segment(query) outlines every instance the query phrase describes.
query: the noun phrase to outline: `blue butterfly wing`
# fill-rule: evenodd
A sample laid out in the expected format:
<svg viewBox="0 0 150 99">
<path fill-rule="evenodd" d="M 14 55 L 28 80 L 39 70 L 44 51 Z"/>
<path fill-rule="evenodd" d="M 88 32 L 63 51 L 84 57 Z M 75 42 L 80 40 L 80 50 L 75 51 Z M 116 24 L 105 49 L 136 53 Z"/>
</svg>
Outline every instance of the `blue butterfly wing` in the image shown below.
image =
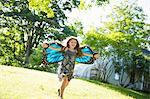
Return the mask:
<svg viewBox="0 0 150 99">
<path fill-rule="evenodd" d="M 62 52 L 55 50 L 52 49 L 48 47 L 49 48 L 47 48 L 43 51 L 45 51 L 45 59 L 46 63 L 50 64 L 51 63 L 56 63 L 62 61 L 64 58 L 63 52 Z M 48 45 L 54 48 L 60 48 L 60 50 L 63 46 L 61 44 L 57 43 L 52 43 Z"/>
<path fill-rule="evenodd" d="M 94 63 L 94 58 L 90 56 L 82 56 L 80 57 L 76 57 L 76 62 L 81 63 L 87 64 L 91 64 Z M 91 49 L 90 47 L 86 46 L 84 47 L 82 47 L 81 50 L 82 53 L 91 54 L 95 55 L 94 54 L 94 53 Z"/>
</svg>

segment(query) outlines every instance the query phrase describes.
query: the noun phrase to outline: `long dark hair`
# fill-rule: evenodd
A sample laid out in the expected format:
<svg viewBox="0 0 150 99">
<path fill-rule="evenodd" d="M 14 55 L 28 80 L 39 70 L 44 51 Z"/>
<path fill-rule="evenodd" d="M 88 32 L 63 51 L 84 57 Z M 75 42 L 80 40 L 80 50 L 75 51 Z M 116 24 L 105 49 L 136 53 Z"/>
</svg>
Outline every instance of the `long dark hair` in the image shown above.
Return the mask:
<svg viewBox="0 0 150 99">
<path fill-rule="evenodd" d="M 69 47 L 69 42 L 72 40 L 76 40 L 77 44 L 75 48 L 73 48 L 77 50 L 80 46 L 78 40 L 75 38 L 70 38 L 67 42 L 67 46 L 65 46 L 69 48 L 70 46 Z"/>
<path fill-rule="evenodd" d="M 79 43 L 77 39 L 72 37 L 73 38 L 70 38 L 67 42 L 67 46 L 65 46 L 69 48 L 69 42 L 72 40 L 76 40 L 77 44 L 74 49 L 77 50 L 77 54 L 76 55 L 81 57 L 82 55 L 82 54 Z"/>
</svg>

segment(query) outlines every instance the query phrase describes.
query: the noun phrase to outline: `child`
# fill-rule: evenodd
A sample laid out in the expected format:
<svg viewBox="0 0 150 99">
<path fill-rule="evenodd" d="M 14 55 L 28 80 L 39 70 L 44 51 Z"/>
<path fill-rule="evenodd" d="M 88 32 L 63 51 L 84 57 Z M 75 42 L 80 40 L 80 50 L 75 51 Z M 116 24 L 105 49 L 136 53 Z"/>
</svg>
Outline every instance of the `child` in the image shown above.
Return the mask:
<svg viewBox="0 0 150 99">
<path fill-rule="evenodd" d="M 59 89 L 58 88 L 58 92 L 60 99 L 63 99 L 63 94 L 65 89 L 69 83 L 72 78 L 73 78 L 73 74 L 75 63 L 75 61 L 82 63 L 93 63 L 93 59 L 97 59 L 99 56 L 100 55 L 96 53 L 93 53 L 91 49 L 87 47 L 84 47 L 80 48 L 78 40 L 75 38 L 74 37 L 70 38 L 67 42 L 67 43 L 66 47 L 63 46 L 59 44 L 60 47 L 52 46 L 54 44 L 47 45 L 49 44 L 43 43 L 42 46 L 44 48 L 51 48 L 49 49 L 54 50 L 57 52 L 63 53 L 61 54 L 62 59 L 61 59 L 59 55 L 58 54 L 59 58 L 56 59 L 59 60 L 57 61 L 62 61 L 61 66 L 60 65 L 58 76 L 61 82 L 61 85 Z M 50 58 L 54 56 L 52 55 L 48 56 L 46 61 L 48 60 L 48 59 L 50 60 L 52 59 L 49 59 Z M 84 54 L 84 50 L 88 50 L 89 52 L 85 51 L 85 52 Z M 91 52 L 91 54 L 89 54 L 90 50 Z M 51 61 L 48 62 L 52 63 L 51 62 Z M 55 57 L 55 60 L 56 58 L 57 57 Z M 51 52 L 53 51 L 49 51 Z M 55 53 L 55 56 L 56 56 L 56 55 Z M 55 62 L 54 60 L 53 62 Z"/>
</svg>

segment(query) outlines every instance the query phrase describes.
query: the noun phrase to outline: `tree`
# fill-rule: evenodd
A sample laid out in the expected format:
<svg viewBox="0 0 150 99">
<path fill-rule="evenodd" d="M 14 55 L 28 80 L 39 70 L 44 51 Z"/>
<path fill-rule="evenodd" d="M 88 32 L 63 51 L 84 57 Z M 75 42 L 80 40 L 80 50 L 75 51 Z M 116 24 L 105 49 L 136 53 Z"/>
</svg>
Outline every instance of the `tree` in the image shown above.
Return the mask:
<svg viewBox="0 0 150 99">
<path fill-rule="evenodd" d="M 108 4 L 110 0 L 87 0 L 89 1 L 84 0 L 80 0 L 79 10 L 80 9 L 81 10 L 89 8 L 96 5 L 97 6 L 101 6 L 105 4 Z"/>
<path fill-rule="evenodd" d="M 131 79 L 133 72 L 137 72 L 137 64 L 134 63 L 138 60 L 133 58 L 136 56 L 142 57 L 139 59 L 143 60 L 144 54 L 143 56 L 142 49 L 144 49 L 148 50 L 149 43 L 149 39 L 148 38 L 150 37 L 149 30 L 147 29 L 149 25 L 145 23 L 144 22 L 146 16 L 143 14 L 143 10 L 134 3 L 132 4 L 126 1 L 123 2 L 119 4 L 121 5 L 114 7 L 112 13 L 108 15 L 111 20 L 107 22 L 102 22 L 104 23 L 104 27 L 100 27 L 100 28 L 98 31 L 95 29 L 89 31 L 86 35 L 85 43 L 90 44 L 94 49 L 98 50 L 101 54 L 101 56 L 106 55 L 109 57 L 111 57 L 110 56 L 114 58 L 113 61 L 113 63 L 116 68 L 122 75 L 121 77 L 124 77 L 124 72 L 128 73 L 128 77 Z M 146 65 L 148 64 L 143 61 L 142 61 L 141 65 L 145 67 L 142 68 L 146 68 L 146 69 L 142 69 L 141 70 L 142 73 L 145 73 L 145 70 L 148 69 L 149 70 Z M 108 52 L 105 48 L 109 46 L 111 46 L 112 47 L 111 52 Z M 124 81 L 123 82 L 123 78 L 121 78 L 120 83 L 122 85 Z M 129 85 L 124 85 L 122 86 L 126 87 Z M 141 75 L 138 80 L 138 82 L 141 78 Z M 112 56 L 112 52 L 114 55 Z"/>
<path fill-rule="evenodd" d="M 54 0 L 50 2 L 49 0 L 45 0 L 45 2 L 41 2 L 41 0 L 38 2 L 35 0 L 28 0 L 30 1 L 24 0 L 20 0 L 22 1 L 1 1 L 0 4 L 1 7 L 0 12 L 1 29 L 6 29 L 7 31 L 11 31 L 9 34 L 15 36 L 13 37 L 20 36 L 18 40 L 16 41 L 15 39 L 11 39 L 11 36 L 7 36 L 11 42 L 19 42 L 19 46 L 23 46 L 23 49 L 19 49 L 23 52 L 24 51 L 26 52 L 22 53 L 21 58 L 25 61 L 20 63 L 28 64 L 29 62 L 29 58 L 32 52 L 32 48 L 35 47 L 35 48 L 45 39 L 57 39 L 62 40 L 68 36 L 72 35 L 76 35 L 73 30 L 69 35 L 69 31 L 72 29 L 65 25 L 65 22 L 67 18 L 64 13 L 65 9 L 70 11 L 73 7 L 77 7 L 80 3 L 76 0 L 74 0 L 62 2 L 58 0 Z M 11 49 L 8 48 L 14 46 L 14 44 L 7 44 L 6 42 L 2 42 L 2 45 L 8 45 L 6 46 L 2 46 L 1 52 L 3 56 L 7 51 L 10 51 L 10 53 L 14 54 Z M 5 37 L 7 32 L 1 31 L 3 36 L 0 40 L 2 41 L 4 37 Z M 50 38 L 47 38 L 46 34 L 53 35 L 48 37 Z M 3 61 L 7 59 L 3 57 Z M 12 56 L 8 55 L 9 59 Z M 19 53 L 17 57 L 20 57 Z M 8 64 L 9 63 L 5 63 L 7 66 Z M 4 47 L 6 47 L 5 50 L 4 49 L 3 51 Z M 9 64 L 9 65 L 12 65 L 12 63 Z M 17 33 L 15 32 L 20 31 Z M 42 6 L 37 6 L 40 5 Z M 14 31 L 11 30 L 16 30 Z"/>
<path fill-rule="evenodd" d="M 24 45 L 20 43 L 22 43 L 23 42 L 21 38 L 19 37 L 22 36 L 21 32 L 16 30 L 15 28 L 11 28 L 13 29 L 9 31 L 5 31 L 9 29 L 7 28 L 3 28 L 2 30 L 1 28 L 0 39 L 0 43 L 1 41 L 0 48 L 0 57 L 1 55 L 0 60 L 1 60 L 0 63 L 6 65 L 14 65 L 19 66 L 17 65 L 23 64 L 21 63 L 25 60 L 23 59 L 25 48 L 24 50 Z"/>
</svg>

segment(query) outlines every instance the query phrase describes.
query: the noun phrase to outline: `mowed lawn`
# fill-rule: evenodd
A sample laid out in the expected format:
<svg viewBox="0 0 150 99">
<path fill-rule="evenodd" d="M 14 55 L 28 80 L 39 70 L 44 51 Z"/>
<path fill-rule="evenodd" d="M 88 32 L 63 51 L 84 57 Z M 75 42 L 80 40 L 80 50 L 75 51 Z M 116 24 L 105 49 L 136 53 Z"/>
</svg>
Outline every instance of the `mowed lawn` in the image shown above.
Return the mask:
<svg viewBox="0 0 150 99">
<path fill-rule="evenodd" d="M 55 74 L 44 72 L 33 70 L 23 68 L 7 66 L 0 66 L 0 99 L 58 99 L 57 94 L 57 90 L 59 83 L 57 77 L 57 75 Z M 147 99 L 149 98 L 150 99 L 148 94 L 146 94 L 131 90 L 115 86 L 107 84 L 106 84 L 99 82 L 95 82 L 98 84 L 92 83 L 95 81 L 89 81 L 78 79 L 72 79 L 68 87 L 66 88 L 64 96 L 64 99 Z"/>
</svg>

